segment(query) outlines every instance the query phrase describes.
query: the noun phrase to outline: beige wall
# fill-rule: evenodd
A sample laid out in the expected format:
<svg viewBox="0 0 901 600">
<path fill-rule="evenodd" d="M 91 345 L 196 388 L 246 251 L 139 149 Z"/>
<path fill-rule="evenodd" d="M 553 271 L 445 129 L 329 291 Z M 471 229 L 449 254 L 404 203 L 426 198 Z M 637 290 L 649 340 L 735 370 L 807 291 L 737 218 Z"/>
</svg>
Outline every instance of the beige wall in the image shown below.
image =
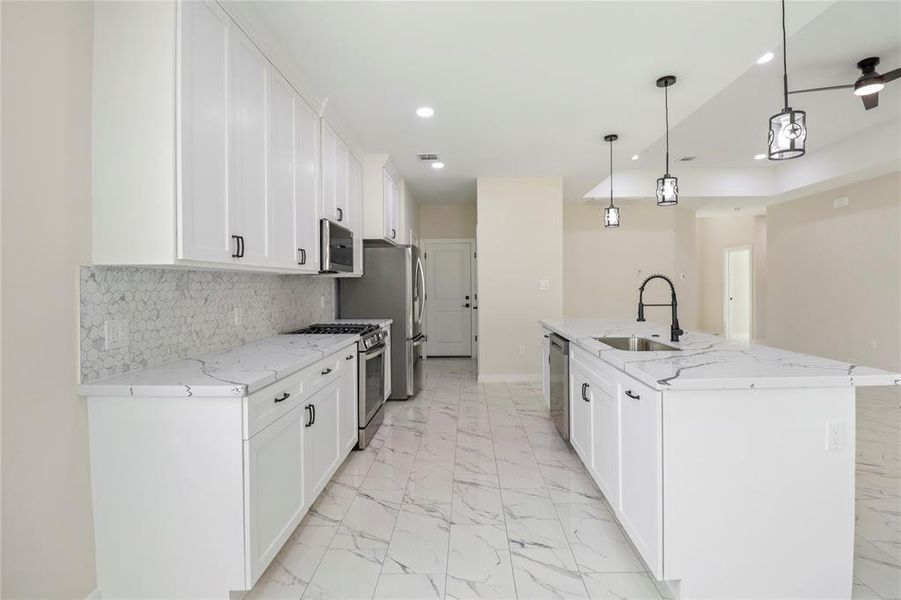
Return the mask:
<svg viewBox="0 0 901 600">
<path fill-rule="evenodd" d="M 479 313 L 479 376 L 482 381 L 539 379 L 541 350 L 538 318 L 559 318 L 563 311 L 563 229 L 562 182 L 561 178 L 479 178 L 477 184 Z M 550 289 L 539 290 L 539 280 L 548 280 Z"/>
<path fill-rule="evenodd" d="M 90 179 L 90 102 L 92 30 L 92 5 L 87 3 L 2 2 L 2 16 L 2 335 L 2 598 L 84 598 L 96 588 L 85 401 L 75 395 L 78 373 L 78 264 L 88 264 L 91 258 Z"/>
<path fill-rule="evenodd" d="M 695 220 L 693 211 L 680 208 L 661 208 L 652 203 L 633 202 L 621 207 L 622 227 L 615 229 L 604 229 L 602 206 L 582 203 L 566 203 L 564 210 L 564 315 L 570 318 L 637 318 L 638 287 L 649 274 L 662 273 L 673 279 L 678 294 L 680 324 L 686 329 L 696 327 L 697 261 L 695 250 Z M 669 293 L 664 282 L 653 282 L 648 286 L 646 299 L 669 302 Z M 668 308 L 648 308 L 647 319 L 661 323 L 670 323 Z"/>
<path fill-rule="evenodd" d="M 419 238 L 424 239 L 441 239 L 476 238 L 477 209 L 474 203 L 461 203 L 445 204 L 423 203 L 419 205 Z"/>
<path fill-rule="evenodd" d="M 897 173 L 769 207 L 767 213 L 767 249 L 768 279 L 766 332 L 767 344 L 870 366 L 897 369 L 901 368 L 901 174 Z M 833 209 L 833 198 L 850 197 L 850 206 Z"/>
<path fill-rule="evenodd" d="M 732 247 L 750 245 L 752 249 L 753 306 L 752 311 L 752 338 L 763 343 L 765 335 L 767 254 L 766 249 L 766 216 L 736 216 L 732 217 L 706 217 L 697 219 L 698 238 L 697 242 L 700 267 L 699 306 L 699 329 L 721 335 L 724 331 L 724 301 L 725 249 Z"/>
</svg>

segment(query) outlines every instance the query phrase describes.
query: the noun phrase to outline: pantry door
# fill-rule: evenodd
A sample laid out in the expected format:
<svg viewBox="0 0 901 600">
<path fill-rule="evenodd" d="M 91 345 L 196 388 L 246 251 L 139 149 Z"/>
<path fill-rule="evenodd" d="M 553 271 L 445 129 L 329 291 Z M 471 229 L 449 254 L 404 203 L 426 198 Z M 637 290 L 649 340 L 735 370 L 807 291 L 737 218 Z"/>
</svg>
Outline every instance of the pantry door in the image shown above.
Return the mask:
<svg viewBox="0 0 901 600">
<path fill-rule="evenodd" d="M 426 291 L 426 312 L 427 356 L 472 356 L 472 315 L 474 305 L 472 287 L 472 265 L 475 243 L 472 239 L 454 240 L 424 240 Z"/>
</svg>

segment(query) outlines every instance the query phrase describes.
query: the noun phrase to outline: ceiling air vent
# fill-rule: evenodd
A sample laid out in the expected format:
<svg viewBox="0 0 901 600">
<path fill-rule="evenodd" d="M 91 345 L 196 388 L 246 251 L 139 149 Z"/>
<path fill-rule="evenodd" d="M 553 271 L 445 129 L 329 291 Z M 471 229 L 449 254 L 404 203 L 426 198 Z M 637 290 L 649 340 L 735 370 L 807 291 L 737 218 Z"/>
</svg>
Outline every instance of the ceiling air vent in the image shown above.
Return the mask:
<svg viewBox="0 0 901 600">
<path fill-rule="evenodd" d="M 433 162 L 438 160 L 438 155 L 433 153 L 422 153 L 418 155 L 419 160 L 425 162 Z"/>
<path fill-rule="evenodd" d="M 688 162 L 693 161 L 697 159 L 697 156 L 685 156 L 681 158 L 680 157 L 680 162 Z"/>
</svg>

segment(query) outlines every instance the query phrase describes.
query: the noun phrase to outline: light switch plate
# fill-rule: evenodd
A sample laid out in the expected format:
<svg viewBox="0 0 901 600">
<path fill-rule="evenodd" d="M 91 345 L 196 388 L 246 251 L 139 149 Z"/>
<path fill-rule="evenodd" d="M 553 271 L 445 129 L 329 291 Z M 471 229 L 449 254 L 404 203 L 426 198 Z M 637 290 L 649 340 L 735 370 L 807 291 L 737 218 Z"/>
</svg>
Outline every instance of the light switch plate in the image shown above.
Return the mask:
<svg viewBox="0 0 901 600">
<path fill-rule="evenodd" d="M 550 281 L 548 280 L 539 280 L 538 283 L 538 289 L 541 290 L 546 290 L 550 289 Z"/>
</svg>

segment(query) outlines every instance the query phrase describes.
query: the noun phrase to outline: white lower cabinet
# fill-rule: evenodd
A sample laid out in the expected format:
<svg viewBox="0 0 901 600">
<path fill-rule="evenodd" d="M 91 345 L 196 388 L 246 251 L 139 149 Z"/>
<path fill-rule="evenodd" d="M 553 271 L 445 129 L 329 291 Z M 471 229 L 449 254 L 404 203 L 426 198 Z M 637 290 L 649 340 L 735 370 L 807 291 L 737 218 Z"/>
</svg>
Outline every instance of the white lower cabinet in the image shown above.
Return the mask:
<svg viewBox="0 0 901 600">
<path fill-rule="evenodd" d="M 303 434 L 305 412 L 301 406 L 297 406 L 245 443 L 245 461 L 246 529 L 248 533 L 247 568 L 252 581 L 258 579 L 297 525 L 305 507 L 304 472 L 308 454 L 306 438 Z"/>
<path fill-rule="evenodd" d="M 572 344 L 570 363 L 570 443 L 610 504 L 623 527 L 655 577 L 662 579 L 663 524 L 662 465 L 662 395 L 622 372 L 610 367 L 586 351 Z"/>
<path fill-rule="evenodd" d="M 624 375 L 620 382 L 620 408 L 621 412 L 620 429 L 621 478 L 620 483 L 620 520 L 636 547 L 655 576 L 662 579 L 662 439 L 661 394 Z"/>
<path fill-rule="evenodd" d="M 587 370 L 573 357 L 570 361 L 570 443 L 585 465 L 591 465 L 591 454 L 592 436 L 591 427 L 592 391 Z"/>
<path fill-rule="evenodd" d="M 98 586 L 109 598 L 228 598 L 253 587 L 329 481 L 356 441 L 356 342 L 302 370 L 246 397 L 164 396 L 88 397 L 88 407 Z"/>
<path fill-rule="evenodd" d="M 358 439 L 358 421 L 357 417 L 358 405 L 357 399 L 358 381 L 356 348 L 351 348 L 344 354 L 338 394 L 338 432 L 339 446 L 343 452 L 348 452 L 356 446 Z"/>
<path fill-rule="evenodd" d="M 338 426 L 338 400 L 340 379 L 329 384 L 310 398 L 304 405 L 305 416 L 303 442 L 303 462 L 304 486 L 308 497 L 315 497 L 321 492 L 337 464 L 339 453 Z"/>
</svg>

